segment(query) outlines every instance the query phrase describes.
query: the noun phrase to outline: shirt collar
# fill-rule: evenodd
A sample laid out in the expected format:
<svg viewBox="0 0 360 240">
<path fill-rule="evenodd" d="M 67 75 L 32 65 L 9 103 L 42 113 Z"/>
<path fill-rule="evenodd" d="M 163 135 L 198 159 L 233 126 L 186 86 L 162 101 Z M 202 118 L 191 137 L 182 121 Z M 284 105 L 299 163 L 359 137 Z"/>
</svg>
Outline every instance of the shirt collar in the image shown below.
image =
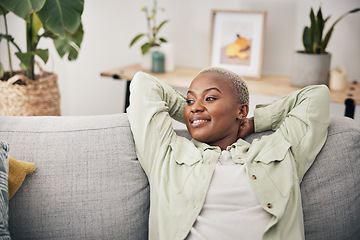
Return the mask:
<svg viewBox="0 0 360 240">
<path fill-rule="evenodd" d="M 211 150 L 215 150 L 217 152 L 221 153 L 221 149 L 219 147 L 215 146 L 211 146 L 205 143 L 199 141 L 192 138 L 192 140 L 191 140 L 196 147 L 201 151 Z"/>
<path fill-rule="evenodd" d="M 216 152 L 221 153 L 221 149 L 219 147 L 215 146 L 211 146 L 207 144 L 196 140 L 192 138 L 191 140 L 196 147 L 202 151 L 211 150 L 215 150 Z M 240 138 L 236 142 L 231 145 L 232 148 L 239 148 L 239 147 L 247 149 L 248 149 L 250 145 L 251 144 L 246 141 Z"/>
<path fill-rule="evenodd" d="M 232 147 L 243 147 L 248 148 L 250 147 L 250 143 L 240 138 L 236 141 L 236 142 L 232 144 Z"/>
</svg>

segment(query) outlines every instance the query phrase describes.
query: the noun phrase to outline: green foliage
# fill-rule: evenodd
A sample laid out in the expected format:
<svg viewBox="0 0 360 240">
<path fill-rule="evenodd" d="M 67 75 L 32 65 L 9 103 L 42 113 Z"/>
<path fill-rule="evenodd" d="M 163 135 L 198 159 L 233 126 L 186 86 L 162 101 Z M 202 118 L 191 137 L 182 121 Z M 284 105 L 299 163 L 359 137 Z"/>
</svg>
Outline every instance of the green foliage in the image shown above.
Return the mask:
<svg viewBox="0 0 360 240">
<path fill-rule="evenodd" d="M 145 7 L 141 10 L 145 12 L 145 14 L 147 22 L 147 33 L 141 33 L 135 36 L 132 40 L 130 44 L 130 48 L 131 47 L 137 42 L 144 37 L 148 37 L 148 41 L 144 43 L 141 47 L 142 54 L 144 55 L 149 51 L 151 47 L 158 46 L 160 46 L 162 42 L 163 43 L 167 42 L 167 40 L 166 39 L 162 37 L 158 37 L 159 30 L 169 21 L 167 20 L 162 21 L 157 27 L 156 20 L 156 16 L 158 9 L 156 0 L 154 0 L 154 5 L 150 12 L 151 12 L 151 16 L 147 7 Z M 160 9 L 163 10 L 165 9 Z"/>
<path fill-rule="evenodd" d="M 34 74 L 35 56 L 37 56 L 46 63 L 48 59 L 49 55 L 48 49 L 39 49 L 38 44 L 41 38 L 45 37 L 53 39 L 54 44 L 58 54 L 62 57 L 68 53 L 68 60 L 75 60 L 78 56 L 84 33 L 81 22 L 81 16 L 83 12 L 84 4 L 84 0 L 1 0 L 0 5 L 0 15 L 4 15 L 6 32 L 5 34 L 0 34 L 0 41 L 5 38 L 8 43 L 12 44 L 19 50 L 15 54 L 20 60 L 20 65 L 30 79 L 34 79 Z M 26 24 L 26 32 L 27 46 L 26 51 L 22 51 L 15 42 L 13 37 L 7 32 L 6 13 L 11 12 L 25 20 Z M 11 66 L 11 57 L 9 60 Z"/>
<path fill-rule="evenodd" d="M 326 53 L 326 48 L 334 29 L 334 26 L 343 18 L 347 15 L 353 13 L 360 11 L 360 7 L 347 12 L 335 21 L 324 37 L 323 35 L 325 24 L 329 20 L 330 16 L 328 16 L 325 20 L 322 15 L 321 6 L 318 11 L 316 17 L 313 10 L 311 7 L 310 15 L 310 19 L 311 23 L 310 27 L 306 26 L 303 32 L 303 43 L 306 53 L 319 54 Z"/>
<path fill-rule="evenodd" d="M 59 55 L 62 57 L 67 53 L 68 53 L 68 60 L 71 61 L 77 59 L 78 53 L 79 52 L 81 43 L 83 39 L 83 33 L 84 35 L 82 24 L 80 24 L 79 29 L 78 27 L 77 31 L 72 34 L 70 34 L 66 32 L 64 37 L 58 37 L 54 38 L 54 43 Z"/>
<path fill-rule="evenodd" d="M 38 11 L 42 8 L 46 1 L 47 0 L 26 0 L 28 1 L 20 0 L 2 0 L 0 4 L 6 9 L 9 11 L 22 18 L 26 21 L 31 13 L 37 12 Z"/>
</svg>

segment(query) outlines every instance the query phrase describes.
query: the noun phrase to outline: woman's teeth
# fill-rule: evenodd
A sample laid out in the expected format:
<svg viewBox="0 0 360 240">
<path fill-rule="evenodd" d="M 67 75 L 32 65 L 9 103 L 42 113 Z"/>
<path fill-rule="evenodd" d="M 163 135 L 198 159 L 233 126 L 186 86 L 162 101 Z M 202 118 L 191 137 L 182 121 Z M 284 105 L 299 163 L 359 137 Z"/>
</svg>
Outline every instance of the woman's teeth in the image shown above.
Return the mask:
<svg viewBox="0 0 360 240">
<path fill-rule="evenodd" d="M 206 122 L 209 120 L 194 120 L 193 123 L 197 123 Z"/>
</svg>

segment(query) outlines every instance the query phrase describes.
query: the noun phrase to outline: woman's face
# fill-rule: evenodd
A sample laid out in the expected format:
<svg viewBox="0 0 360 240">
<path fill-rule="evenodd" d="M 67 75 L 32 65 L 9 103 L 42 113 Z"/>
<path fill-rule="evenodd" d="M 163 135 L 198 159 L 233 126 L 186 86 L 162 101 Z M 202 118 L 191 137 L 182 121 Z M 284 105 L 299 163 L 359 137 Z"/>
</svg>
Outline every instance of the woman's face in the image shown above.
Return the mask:
<svg viewBox="0 0 360 240">
<path fill-rule="evenodd" d="M 244 105 L 237 102 L 236 94 L 234 88 L 228 80 L 223 76 L 217 73 L 211 72 L 207 72 L 199 75 L 193 80 L 187 94 L 187 104 L 184 110 L 184 117 L 187 128 L 193 138 L 199 141 L 204 142 L 212 146 L 222 146 L 228 143 L 225 147 L 231 144 L 237 140 L 237 136 L 240 124 L 239 116 L 241 112 L 241 106 Z"/>
</svg>

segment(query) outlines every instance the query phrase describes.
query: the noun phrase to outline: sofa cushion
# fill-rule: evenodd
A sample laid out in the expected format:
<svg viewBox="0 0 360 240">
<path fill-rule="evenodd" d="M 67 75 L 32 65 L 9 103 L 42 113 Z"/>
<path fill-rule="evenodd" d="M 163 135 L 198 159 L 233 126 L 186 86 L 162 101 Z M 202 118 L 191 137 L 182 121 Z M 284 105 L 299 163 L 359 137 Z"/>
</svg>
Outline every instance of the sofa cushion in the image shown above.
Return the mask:
<svg viewBox="0 0 360 240">
<path fill-rule="evenodd" d="M 10 239 L 10 237 L 8 229 L 8 144 L 4 142 L 0 141 L 0 239 Z"/>
<path fill-rule="evenodd" d="M 346 239 L 360 239 L 360 153 L 360 125 L 351 119 L 345 118 L 338 118 L 331 123 L 327 140 L 322 150 L 317 157 L 314 163 L 305 176 L 301 186 L 302 197 L 304 213 L 304 219 L 306 238 L 308 240 L 325 239 L 329 240 Z"/>
<path fill-rule="evenodd" d="M 25 179 L 26 175 L 30 174 L 35 170 L 35 166 L 34 163 L 30 163 L 22 161 L 17 160 L 11 157 L 9 157 L 9 164 L 8 185 L 8 191 L 9 199 L 11 199 L 16 192 L 20 187 Z"/>
<path fill-rule="evenodd" d="M 0 117 L 0 139 L 4 139 L 11 144 L 10 155 L 15 158 L 34 163 L 37 168 L 35 172 L 27 177 L 23 185 L 10 201 L 9 210 L 9 228 L 12 239 L 147 239 L 149 199 L 149 186 L 145 175 L 136 157 L 132 135 L 126 114 L 115 114 L 115 115 L 67 117 Z"/>
</svg>

